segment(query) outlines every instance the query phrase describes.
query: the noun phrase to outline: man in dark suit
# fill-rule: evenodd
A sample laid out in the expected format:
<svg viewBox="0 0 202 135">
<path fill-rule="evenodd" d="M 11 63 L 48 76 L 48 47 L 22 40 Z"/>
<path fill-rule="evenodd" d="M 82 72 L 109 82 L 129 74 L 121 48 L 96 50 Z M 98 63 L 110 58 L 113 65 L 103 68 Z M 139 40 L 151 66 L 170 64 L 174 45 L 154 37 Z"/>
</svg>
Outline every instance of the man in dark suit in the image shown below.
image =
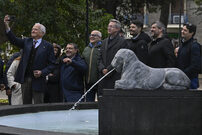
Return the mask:
<svg viewBox="0 0 202 135">
<path fill-rule="evenodd" d="M 33 103 L 35 104 L 39 103 L 43 103 L 44 99 L 44 93 L 46 85 L 45 78 L 54 68 L 55 62 L 53 47 L 50 43 L 41 38 L 45 35 L 46 29 L 42 24 L 38 23 L 35 24 L 32 28 L 31 34 L 31 38 L 23 38 L 25 39 L 17 38 L 11 31 L 9 25 L 9 17 L 7 14 L 4 19 L 4 21 L 6 29 L 6 33 L 9 40 L 13 45 L 18 46 L 18 47 L 23 49 L 22 59 L 21 60 L 15 76 L 15 81 L 20 83 L 22 84 L 23 100 L 23 104 L 29 104 Z"/>
<path fill-rule="evenodd" d="M 108 31 L 109 37 L 105 39 L 104 40 L 101 49 L 100 54 L 99 67 L 98 67 L 100 72 L 102 76 L 106 74 L 112 69 L 111 62 L 113 59 L 118 50 L 122 48 L 127 48 L 127 43 L 125 39 L 119 35 L 119 33 L 121 29 L 121 24 L 118 20 L 112 19 L 111 19 L 108 25 Z M 99 86 L 99 90 L 106 89 L 113 89 L 116 80 L 120 79 L 120 74 L 115 71 L 113 71 L 113 72 L 100 82 Z M 99 91 L 99 94 L 101 94 L 101 91 Z"/>
</svg>

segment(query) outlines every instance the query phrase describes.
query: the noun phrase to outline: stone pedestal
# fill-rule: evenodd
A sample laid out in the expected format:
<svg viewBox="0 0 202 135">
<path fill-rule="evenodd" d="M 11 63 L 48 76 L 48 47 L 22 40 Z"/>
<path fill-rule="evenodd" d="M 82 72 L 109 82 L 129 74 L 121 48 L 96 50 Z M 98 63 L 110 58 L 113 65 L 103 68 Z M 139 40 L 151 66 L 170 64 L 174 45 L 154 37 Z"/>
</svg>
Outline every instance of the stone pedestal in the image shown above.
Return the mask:
<svg viewBox="0 0 202 135">
<path fill-rule="evenodd" d="M 202 91 L 192 90 L 140 90 L 137 89 L 133 90 L 103 90 L 103 96 L 99 98 L 99 135 L 202 135 Z"/>
</svg>

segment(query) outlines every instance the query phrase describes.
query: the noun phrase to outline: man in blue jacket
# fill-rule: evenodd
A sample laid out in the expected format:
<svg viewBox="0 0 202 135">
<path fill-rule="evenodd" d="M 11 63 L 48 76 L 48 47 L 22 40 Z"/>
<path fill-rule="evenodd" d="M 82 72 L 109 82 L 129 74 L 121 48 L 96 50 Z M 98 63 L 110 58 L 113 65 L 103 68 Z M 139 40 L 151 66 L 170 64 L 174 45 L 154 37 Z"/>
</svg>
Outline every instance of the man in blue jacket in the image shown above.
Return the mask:
<svg viewBox="0 0 202 135">
<path fill-rule="evenodd" d="M 55 66 L 55 58 L 54 54 L 53 47 L 50 43 L 42 39 L 42 38 L 45 34 L 46 30 L 45 26 L 39 23 L 37 23 L 32 27 L 31 34 L 31 38 L 23 38 L 25 39 L 17 38 L 11 31 L 9 25 L 9 17 L 7 14 L 4 19 L 7 37 L 12 44 L 22 49 L 23 49 L 22 58 L 21 60 L 15 76 L 15 81 L 20 83 L 22 84 L 23 100 L 23 104 L 29 104 L 33 103 L 35 104 L 39 103 L 43 103 L 44 99 L 44 93 L 46 85 L 45 78 L 54 68 Z"/>
<path fill-rule="evenodd" d="M 182 70 L 189 78 L 191 81 L 190 89 L 196 89 L 199 87 L 199 83 L 198 76 L 200 69 L 200 45 L 201 44 L 197 43 L 196 39 L 194 39 L 194 36 L 196 32 L 196 26 L 192 24 L 188 23 L 186 24 L 184 24 L 184 25 L 181 32 L 182 38 L 182 43 L 180 47 L 179 48 L 177 56 L 177 64 L 178 68 Z"/>
<path fill-rule="evenodd" d="M 87 65 L 84 60 L 85 59 L 82 59 L 78 52 L 78 46 L 74 43 L 68 43 L 66 47 L 66 55 L 62 58 L 61 71 L 61 76 L 60 80 L 61 82 L 61 86 L 64 96 L 66 102 L 74 102 L 78 101 L 81 97 L 84 91 L 84 87 L 83 84 L 84 84 L 83 80 L 85 73 L 87 70 Z"/>
</svg>

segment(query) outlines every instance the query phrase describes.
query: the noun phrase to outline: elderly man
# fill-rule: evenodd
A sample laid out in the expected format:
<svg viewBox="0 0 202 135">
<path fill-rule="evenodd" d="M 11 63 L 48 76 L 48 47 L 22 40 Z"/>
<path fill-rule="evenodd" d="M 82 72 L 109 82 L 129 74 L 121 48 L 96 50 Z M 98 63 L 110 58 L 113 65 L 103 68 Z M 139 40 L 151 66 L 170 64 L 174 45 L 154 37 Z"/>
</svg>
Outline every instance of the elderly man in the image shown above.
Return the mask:
<svg viewBox="0 0 202 135">
<path fill-rule="evenodd" d="M 4 21 L 6 29 L 6 33 L 10 42 L 18 47 L 23 49 L 22 57 L 17 71 L 15 77 L 15 81 L 21 83 L 22 85 L 23 100 L 23 104 L 29 104 L 33 103 L 35 104 L 39 103 L 43 103 L 44 99 L 44 93 L 46 86 L 46 84 L 45 80 L 47 75 L 54 69 L 55 65 L 55 58 L 54 54 L 53 47 L 50 43 L 42 39 L 45 34 L 46 30 L 46 29 L 42 24 L 38 23 L 37 23 L 32 27 L 31 34 L 31 38 L 23 38 L 25 39 L 17 38 L 11 31 L 9 25 L 9 17 L 7 14 L 4 19 Z"/>
<path fill-rule="evenodd" d="M 96 30 L 93 30 L 90 35 L 89 38 L 90 42 L 88 46 L 84 48 L 83 54 L 82 54 L 88 66 L 88 71 L 85 76 L 86 90 L 88 90 L 99 78 L 98 63 L 98 59 L 100 52 L 100 48 L 102 43 L 101 40 L 102 35 L 100 31 Z M 86 101 L 89 102 L 94 102 L 95 100 L 95 95 L 97 92 L 97 86 L 95 86 L 86 96 Z"/>
<path fill-rule="evenodd" d="M 78 46 L 74 43 L 68 43 L 66 47 L 66 55 L 63 57 L 62 57 L 60 81 L 61 82 L 61 86 L 64 96 L 66 102 L 75 102 L 79 100 L 84 92 L 83 80 L 84 74 L 85 74 L 87 70 L 87 66 L 85 62 L 81 57 L 78 52 Z"/>
<path fill-rule="evenodd" d="M 148 52 L 149 53 L 148 60 L 148 64 L 150 67 L 157 68 L 162 68 L 173 67 L 175 66 L 176 58 L 174 54 L 174 48 L 169 38 L 165 36 L 165 27 L 161 22 L 157 21 L 153 23 L 152 22 L 151 30 L 151 34 L 153 38 L 153 40 L 150 45 Z"/>
<path fill-rule="evenodd" d="M 122 48 L 127 48 L 127 44 L 126 40 L 122 37 L 121 37 L 119 33 L 121 29 L 121 24 L 118 20 L 114 19 L 111 19 L 108 25 L 108 38 L 104 39 L 101 49 L 99 65 L 99 70 L 102 76 L 106 74 L 112 69 L 111 62 L 118 50 Z M 115 71 L 103 79 L 99 86 L 99 90 L 106 89 L 113 89 L 116 80 L 120 79 L 120 73 L 118 73 Z"/>
</svg>

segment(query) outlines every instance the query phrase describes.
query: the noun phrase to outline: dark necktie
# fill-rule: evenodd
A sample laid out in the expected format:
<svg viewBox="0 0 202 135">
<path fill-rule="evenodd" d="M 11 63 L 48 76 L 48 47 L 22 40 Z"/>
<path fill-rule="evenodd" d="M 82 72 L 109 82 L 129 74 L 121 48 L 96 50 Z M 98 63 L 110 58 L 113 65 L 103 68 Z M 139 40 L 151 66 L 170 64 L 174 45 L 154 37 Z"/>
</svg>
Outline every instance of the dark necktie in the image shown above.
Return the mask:
<svg viewBox="0 0 202 135">
<path fill-rule="evenodd" d="M 35 40 L 33 42 L 33 46 L 35 49 L 36 43 L 39 41 Z"/>
</svg>

